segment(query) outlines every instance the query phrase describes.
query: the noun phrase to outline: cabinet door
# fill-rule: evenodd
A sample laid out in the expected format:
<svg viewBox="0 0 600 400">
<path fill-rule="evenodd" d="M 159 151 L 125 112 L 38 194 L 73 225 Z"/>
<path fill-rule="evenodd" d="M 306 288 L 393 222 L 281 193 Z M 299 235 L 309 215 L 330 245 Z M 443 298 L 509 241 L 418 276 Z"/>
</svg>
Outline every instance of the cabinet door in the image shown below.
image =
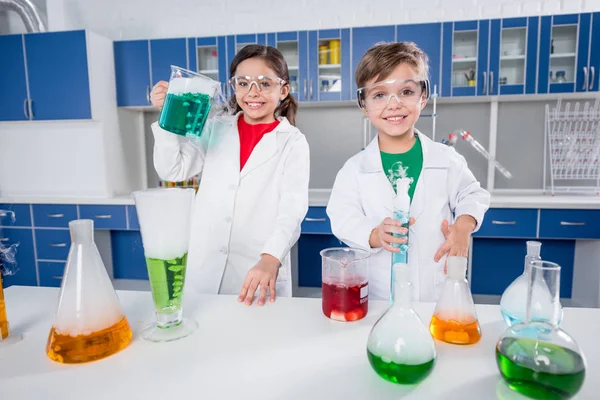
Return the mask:
<svg viewBox="0 0 600 400">
<path fill-rule="evenodd" d="M 324 234 L 302 234 L 299 239 L 298 244 L 298 286 L 305 287 L 321 287 L 322 281 L 322 265 L 320 251 L 327 248 L 344 246 L 335 236 Z"/>
<path fill-rule="evenodd" d="M 150 99 L 149 97 L 151 88 L 149 54 L 149 42 L 146 40 L 136 40 L 132 41 L 124 41 L 114 42 L 115 72 L 116 76 L 117 96 L 117 102 L 118 106 L 146 106 L 150 105 Z"/>
<path fill-rule="evenodd" d="M 387 42 L 394 42 L 396 39 L 396 26 L 379 26 L 375 27 L 368 27 L 352 28 L 352 38 L 351 42 L 352 46 L 352 60 L 351 58 L 352 67 L 351 76 L 354 77 L 358 64 L 368 49 L 372 47 L 375 44 L 382 41 Z M 352 88 L 351 92 L 352 98 L 354 101 L 356 98 L 357 85 L 354 79 L 352 79 Z"/>
<path fill-rule="evenodd" d="M 441 39 L 442 23 L 427 23 L 423 24 L 400 25 L 396 27 L 396 41 L 411 41 L 417 44 L 418 47 L 426 53 L 429 59 L 429 70 L 431 89 L 432 94 L 435 93 L 440 94 L 441 89 L 440 85 L 441 67 L 441 50 L 442 46 Z"/>
<path fill-rule="evenodd" d="M 32 229 L 8 228 L 0 227 L 0 241 L 4 246 L 9 247 L 14 244 L 19 244 L 16 248 L 16 272 L 12 275 L 3 276 L 3 286 L 6 287 L 13 285 L 37 286 L 37 282 L 36 265 L 34 255 L 33 236 Z"/>
<path fill-rule="evenodd" d="M 224 48 L 222 55 L 218 46 L 217 37 L 203 37 L 205 38 L 188 39 L 189 63 L 189 68 L 194 71 L 196 71 L 217 81 L 221 81 L 221 76 L 226 77 L 226 60 L 223 60 L 223 69 L 221 72 L 220 62 L 220 58 L 225 57 Z"/>
<path fill-rule="evenodd" d="M 171 65 L 177 66 L 188 70 L 187 51 L 187 47 L 186 39 L 182 38 L 166 39 L 150 40 L 150 47 L 151 73 L 151 80 L 153 85 L 160 81 L 169 81 L 171 73 Z"/>
<path fill-rule="evenodd" d="M 590 34 L 592 22 L 592 15 L 589 13 L 579 15 L 578 38 L 576 57 L 577 61 L 575 75 L 576 82 L 575 87 L 575 92 L 587 92 L 591 76 L 591 71 L 589 67 L 589 60 L 591 39 Z"/>
<path fill-rule="evenodd" d="M 591 38 L 590 56 L 589 61 L 590 75 L 588 87 L 588 90 L 597 92 L 599 90 L 600 74 L 600 12 L 595 12 L 592 17 Z"/>
<path fill-rule="evenodd" d="M 28 119 L 27 102 L 27 91 L 23 45 L 23 35 L 4 35 L 0 37 L 0 51 L 2 54 L 2 61 L 0 64 L 0 87 L 2 87 L 2 96 L 0 96 L 0 121 L 16 121 Z"/>
<path fill-rule="evenodd" d="M 524 272 L 524 258 L 526 254 L 526 240 L 520 239 L 497 239 L 473 238 L 471 288 L 472 294 L 493 295 L 501 295 L 511 282 Z M 570 298 L 572 290 L 574 257 L 575 253 L 575 240 L 541 240 L 542 244 L 541 251 L 541 256 L 543 260 L 551 261 L 561 265 L 560 298 Z"/>
<path fill-rule="evenodd" d="M 489 40 L 489 20 L 482 21 L 471 21 L 449 22 L 443 24 L 442 90 L 442 96 L 464 96 L 487 95 L 488 89 L 488 62 Z"/>
<path fill-rule="evenodd" d="M 577 75 L 584 69 L 578 67 L 578 45 L 579 15 L 575 14 L 565 15 L 545 16 L 541 18 L 539 55 L 538 93 L 571 93 L 575 91 Z M 585 56 L 587 60 L 587 50 Z"/>
<path fill-rule="evenodd" d="M 276 47 L 282 54 L 288 65 L 288 69 L 290 78 L 290 91 L 296 100 L 301 101 L 308 101 L 308 80 L 307 76 L 309 59 L 308 48 L 307 32 L 298 32 L 292 31 L 290 32 L 268 33 L 266 36 L 266 42 L 268 46 Z"/>
<path fill-rule="evenodd" d="M 33 120 L 91 119 L 91 113 L 86 38 L 85 31 L 68 31 L 64 32 L 38 33 L 25 35 L 27 66 L 31 104 L 30 111 Z"/>
</svg>

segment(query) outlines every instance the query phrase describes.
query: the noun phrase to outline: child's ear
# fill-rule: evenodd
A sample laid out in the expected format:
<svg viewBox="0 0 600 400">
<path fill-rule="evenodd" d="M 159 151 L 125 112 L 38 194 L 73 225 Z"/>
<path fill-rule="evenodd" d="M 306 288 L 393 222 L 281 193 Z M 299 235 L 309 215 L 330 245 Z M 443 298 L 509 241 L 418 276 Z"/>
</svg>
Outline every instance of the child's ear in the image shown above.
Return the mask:
<svg viewBox="0 0 600 400">
<path fill-rule="evenodd" d="M 283 101 L 288 95 L 289 94 L 290 88 L 289 84 L 285 84 L 287 85 L 282 86 L 281 90 L 280 101 Z"/>
</svg>

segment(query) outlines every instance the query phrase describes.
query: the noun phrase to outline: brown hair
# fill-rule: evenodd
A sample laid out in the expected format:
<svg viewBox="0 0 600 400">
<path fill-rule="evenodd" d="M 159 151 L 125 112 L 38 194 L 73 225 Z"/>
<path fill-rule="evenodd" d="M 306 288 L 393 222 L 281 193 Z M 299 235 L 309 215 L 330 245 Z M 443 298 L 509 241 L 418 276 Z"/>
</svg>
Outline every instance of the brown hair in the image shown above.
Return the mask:
<svg viewBox="0 0 600 400">
<path fill-rule="evenodd" d="M 290 78 L 287 64 L 283 56 L 279 50 L 274 47 L 256 44 L 252 44 L 244 47 L 237 53 L 232 61 L 230 68 L 230 77 L 233 77 L 239 64 L 244 60 L 257 57 L 263 59 L 267 64 L 269 68 L 273 70 L 278 77 L 284 80 L 286 85 L 289 85 Z M 298 105 L 291 93 L 288 93 L 287 97 L 281 101 L 275 111 L 275 115 L 285 117 L 289 120 L 290 124 L 295 125 L 295 117 Z M 236 99 L 234 94 L 229 101 L 230 108 L 236 113 L 242 110 Z"/>
<path fill-rule="evenodd" d="M 360 61 L 356 69 L 355 78 L 358 88 L 364 87 L 368 81 L 374 78 L 381 80 L 390 75 L 397 66 L 404 63 L 413 67 L 423 80 L 427 80 L 429 76 L 429 60 L 427 55 L 413 42 L 402 42 L 386 43 L 382 42 L 376 44 L 367 51 Z"/>
</svg>

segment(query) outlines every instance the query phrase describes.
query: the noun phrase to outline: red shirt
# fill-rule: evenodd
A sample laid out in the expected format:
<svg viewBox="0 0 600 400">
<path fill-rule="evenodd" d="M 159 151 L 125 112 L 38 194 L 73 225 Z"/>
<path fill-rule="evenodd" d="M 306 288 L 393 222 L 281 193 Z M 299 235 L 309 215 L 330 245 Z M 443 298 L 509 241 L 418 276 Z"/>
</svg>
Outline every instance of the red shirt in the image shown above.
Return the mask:
<svg viewBox="0 0 600 400">
<path fill-rule="evenodd" d="M 254 148 L 262 138 L 266 134 L 274 130 L 278 126 L 279 122 L 278 119 L 271 123 L 263 124 L 255 124 L 253 125 L 246 123 L 242 114 L 238 119 L 238 127 L 240 142 L 240 171 L 241 171 L 251 154 Z"/>
</svg>

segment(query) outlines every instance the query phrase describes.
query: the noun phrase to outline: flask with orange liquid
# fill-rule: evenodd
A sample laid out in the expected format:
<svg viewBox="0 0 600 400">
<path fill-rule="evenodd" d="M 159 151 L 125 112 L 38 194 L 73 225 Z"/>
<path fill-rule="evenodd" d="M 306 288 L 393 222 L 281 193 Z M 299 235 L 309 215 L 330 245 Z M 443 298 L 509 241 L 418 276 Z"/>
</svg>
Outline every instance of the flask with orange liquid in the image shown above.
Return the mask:
<svg viewBox="0 0 600 400">
<path fill-rule="evenodd" d="M 469 286 L 465 277 L 467 264 L 467 259 L 463 257 L 451 256 L 447 256 L 447 268 L 448 274 L 430 324 L 430 331 L 433 336 L 439 340 L 454 344 L 460 344 L 465 345 L 477 343 L 481 337 L 481 330 L 476 313 L 474 304 Z"/>
<path fill-rule="evenodd" d="M 58 306 L 53 326 L 49 335 L 46 350 L 48 357 L 57 362 L 69 364 L 83 363 L 98 360 L 109 356 L 123 349 L 131 342 L 132 334 L 129 324 L 123 312 L 109 277 L 93 239 L 93 220 L 76 220 L 69 223 L 72 242 L 61 288 Z"/>
</svg>

